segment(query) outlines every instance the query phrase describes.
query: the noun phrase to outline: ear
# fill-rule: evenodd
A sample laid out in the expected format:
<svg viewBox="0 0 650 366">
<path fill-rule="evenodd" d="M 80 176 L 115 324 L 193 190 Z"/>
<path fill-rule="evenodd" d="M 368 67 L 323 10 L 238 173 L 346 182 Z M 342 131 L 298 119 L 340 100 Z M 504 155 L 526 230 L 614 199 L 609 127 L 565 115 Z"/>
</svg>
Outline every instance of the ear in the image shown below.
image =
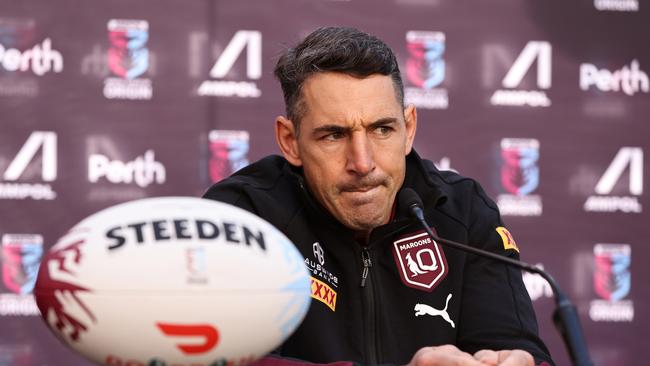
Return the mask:
<svg viewBox="0 0 650 366">
<path fill-rule="evenodd" d="M 417 112 L 415 107 L 413 104 L 409 104 L 404 110 L 404 118 L 405 122 L 406 134 L 405 155 L 408 155 L 411 151 L 416 132 L 417 126 Z"/>
<path fill-rule="evenodd" d="M 297 141 L 298 137 L 296 133 L 294 125 L 291 120 L 289 120 L 283 116 L 277 116 L 275 123 L 275 128 L 276 140 L 281 151 L 286 160 L 291 164 L 295 166 L 302 166 L 302 162 L 301 160 Z"/>
</svg>

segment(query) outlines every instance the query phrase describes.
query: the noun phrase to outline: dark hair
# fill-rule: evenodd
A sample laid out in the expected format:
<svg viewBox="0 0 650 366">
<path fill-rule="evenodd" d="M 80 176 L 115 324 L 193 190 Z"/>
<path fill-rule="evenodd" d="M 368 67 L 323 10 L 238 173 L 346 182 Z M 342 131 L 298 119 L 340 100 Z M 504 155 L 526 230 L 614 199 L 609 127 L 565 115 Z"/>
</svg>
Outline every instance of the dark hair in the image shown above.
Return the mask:
<svg viewBox="0 0 650 366">
<path fill-rule="evenodd" d="M 335 27 L 324 27 L 316 30 L 310 34 L 300 43 L 296 47 L 287 49 L 277 62 L 274 73 L 279 80 L 283 91 L 287 116 L 294 124 L 297 130 L 300 120 L 306 111 L 301 99 L 301 91 L 304 81 L 313 74 L 321 72 L 338 72 L 361 78 L 376 74 L 386 75 L 392 78 L 397 99 L 402 105 L 404 93 L 402 81 L 397 60 L 391 49 L 381 40 L 373 36 L 353 28 Z"/>
</svg>

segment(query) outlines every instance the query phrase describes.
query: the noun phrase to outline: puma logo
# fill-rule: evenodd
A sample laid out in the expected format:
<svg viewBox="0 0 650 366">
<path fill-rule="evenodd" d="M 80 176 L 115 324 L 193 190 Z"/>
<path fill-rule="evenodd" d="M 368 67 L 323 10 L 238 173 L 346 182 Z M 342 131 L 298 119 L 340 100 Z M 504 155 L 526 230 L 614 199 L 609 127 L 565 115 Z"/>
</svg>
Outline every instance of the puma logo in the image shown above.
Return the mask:
<svg viewBox="0 0 650 366">
<path fill-rule="evenodd" d="M 434 308 L 428 305 L 424 304 L 416 304 L 414 309 L 415 311 L 415 316 L 429 315 L 432 316 L 440 316 L 452 326 L 452 328 L 455 328 L 455 323 L 451 320 L 449 315 L 447 312 L 448 304 L 452 296 L 451 292 L 447 297 L 446 302 L 444 309 L 440 310 Z"/>
</svg>

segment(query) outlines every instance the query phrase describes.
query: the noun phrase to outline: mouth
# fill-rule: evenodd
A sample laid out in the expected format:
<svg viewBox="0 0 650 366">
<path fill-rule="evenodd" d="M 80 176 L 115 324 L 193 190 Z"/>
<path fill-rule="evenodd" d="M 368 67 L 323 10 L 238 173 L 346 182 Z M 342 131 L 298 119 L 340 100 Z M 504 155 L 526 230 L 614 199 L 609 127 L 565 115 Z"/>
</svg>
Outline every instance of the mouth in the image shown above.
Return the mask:
<svg viewBox="0 0 650 366">
<path fill-rule="evenodd" d="M 350 203 L 357 206 L 360 205 L 364 205 L 376 201 L 379 195 L 381 186 L 377 185 L 378 186 L 368 186 L 349 188 L 341 191 L 341 195 L 347 198 Z"/>
<path fill-rule="evenodd" d="M 343 190 L 342 192 L 355 193 L 364 193 L 379 187 L 380 186 L 363 186 L 359 187 L 351 187 Z"/>
</svg>

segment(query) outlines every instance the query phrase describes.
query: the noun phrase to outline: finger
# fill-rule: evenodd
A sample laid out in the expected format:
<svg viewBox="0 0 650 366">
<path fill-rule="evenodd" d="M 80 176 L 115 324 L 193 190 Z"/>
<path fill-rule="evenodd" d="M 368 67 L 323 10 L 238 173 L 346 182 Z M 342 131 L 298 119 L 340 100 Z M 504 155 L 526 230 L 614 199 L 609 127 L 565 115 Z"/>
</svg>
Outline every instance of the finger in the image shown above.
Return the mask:
<svg viewBox="0 0 650 366">
<path fill-rule="evenodd" d="M 478 361 L 485 365 L 494 366 L 498 365 L 499 359 L 499 355 L 496 351 L 490 350 L 480 350 L 475 353 L 473 357 Z"/>
<path fill-rule="evenodd" d="M 534 360 L 531 354 L 525 351 L 521 350 L 504 350 L 498 351 L 499 357 L 499 366 L 534 366 Z"/>
<path fill-rule="evenodd" d="M 432 347 L 428 347 L 418 352 L 415 365 L 420 366 L 483 366 L 480 362 L 474 359 L 470 354 L 466 353 L 451 345 L 443 345 L 445 346 Z"/>
</svg>

